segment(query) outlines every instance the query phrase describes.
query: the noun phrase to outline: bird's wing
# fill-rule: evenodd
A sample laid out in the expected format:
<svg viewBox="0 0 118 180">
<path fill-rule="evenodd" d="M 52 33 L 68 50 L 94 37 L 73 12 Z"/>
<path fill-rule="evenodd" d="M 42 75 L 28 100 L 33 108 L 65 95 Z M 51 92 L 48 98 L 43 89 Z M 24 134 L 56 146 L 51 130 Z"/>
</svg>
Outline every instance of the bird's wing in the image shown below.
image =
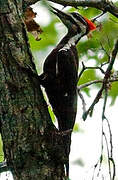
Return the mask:
<svg viewBox="0 0 118 180">
<path fill-rule="evenodd" d="M 69 49 L 63 50 L 65 49 L 63 49 L 58 52 L 58 54 L 56 64 L 56 74 L 59 78 L 61 83 L 63 83 L 65 89 L 67 89 L 67 92 L 73 92 L 71 91 L 75 90 L 77 83 L 77 73 L 76 60 L 72 53 Z"/>
</svg>

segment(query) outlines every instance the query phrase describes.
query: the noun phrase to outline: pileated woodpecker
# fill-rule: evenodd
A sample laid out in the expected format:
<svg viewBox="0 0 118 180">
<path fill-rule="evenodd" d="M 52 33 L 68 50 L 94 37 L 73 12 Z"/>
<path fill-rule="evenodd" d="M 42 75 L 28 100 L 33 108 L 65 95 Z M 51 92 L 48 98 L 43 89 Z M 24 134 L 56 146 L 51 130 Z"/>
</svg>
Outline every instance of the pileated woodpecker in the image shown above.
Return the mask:
<svg viewBox="0 0 118 180">
<path fill-rule="evenodd" d="M 79 40 L 91 30 L 95 29 L 96 28 L 94 24 L 89 20 L 88 19 L 83 17 L 78 13 L 73 12 L 73 13 L 68 14 L 61 11 L 55 8 L 54 7 L 51 11 L 59 17 L 68 30 L 68 32 L 65 36 L 59 43 L 52 51 L 45 60 L 43 69 L 43 73 L 39 76 L 41 83 L 44 87 L 50 103 L 56 116 L 60 133 L 62 132 L 63 136 L 62 135 L 64 145 L 66 161 L 65 159 L 66 173 L 67 177 L 69 174 L 69 158 L 71 139 L 71 132 L 72 132 L 75 121 L 77 109 L 77 92 L 78 70 L 78 55 L 77 51 L 76 46 Z"/>
</svg>

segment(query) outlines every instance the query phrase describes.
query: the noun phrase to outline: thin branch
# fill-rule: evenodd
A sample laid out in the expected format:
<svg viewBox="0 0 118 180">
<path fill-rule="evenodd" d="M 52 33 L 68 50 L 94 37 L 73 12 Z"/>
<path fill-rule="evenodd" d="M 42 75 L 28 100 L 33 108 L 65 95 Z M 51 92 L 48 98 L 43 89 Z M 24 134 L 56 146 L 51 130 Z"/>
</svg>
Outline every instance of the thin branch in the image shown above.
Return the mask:
<svg viewBox="0 0 118 180">
<path fill-rule="evenodd" d="M 102 123 L 102 131 L 101 131 L 101 153 L 100 153 L 100 158 L 98 159 L 97 163 L 94 165 L 94 171 L 93 172 L 92 180 L 94 180 L 95 172 L 97 170 L 97 167 L 98 167 L 98 173 L 97 173 L 97 176 L 99 176 L 101 170 L 102 162 L 103 162 L 103 123 Z M 102 121 L 103 122 L 103 121 Z"/>
<path fill-rule="evenodd" d="M 88 0 L 90 1 L 82 0 L 50 0 L 50 1 L 61 4 L 61 5 L 68 6 L 72 6 L 77 8 L 78 6 L 87 7 L 92 7 L 102 10 L 104 12 L 109 12 L 115 16 L 118 17 L 118 7 L 115 6 L 111 1 L 103 0 Z"/>
<path fill-rule="evenodd" d="M 78 92 L 82 89 L 94 84 L 103 83 L 103 80 L 94 80 L 89 82 L 88 82 L 84 84 L 80 85 L 77 87 L 78 91 Z M 118 81 L 118 78 L 114 79 L 110 79 L 109 82 L 114 82 Z"/>
<path fill-rule="evenodd" d="M 82 89 L 94 84 L 101 83 L 103 83 L 103 80 L 95 80 L 88 82 L 77 87 L 78 91 L 80 91 Z"/>
<path fill-rule="evenodd" d="M 49 0 L 47 1 L 52 1 L 52 2 L 60 4 L 64 6 L 71 6 L 76 7 L 76 8 L 80 6 L 85 7 L 91 7 L 96 8 L 103 11 L 104 13 L 107 12 L 108 12 L 117 17 L 118 17 L 118 7 L 114 5 L 111 1 L 105 0 L 88 0 L 90 1 L 82 0 Z M 40 0 L 23 0 L 23 6 L 27 7 L 28 6 L 34 4 L 39 1 L 42 1 Z"/>
<path fill-rule="evenodd" d="M 80 77 L 81 77 L 85 70 L 92 69 L 97 69 L 101 71 L 101 73 L 105 74 L 104 70 L 100 67 L 86 67 L 82 61 L 82 69 L 80 73 L 79 72 L 78 80 L 79 82 Z"/>
<path fill-rule="evenodd" d="M 105 92 L 105 96 L 103 105 L 102 118 L 102 131 L 101 136 L 102 134 L 101 139 L 101 154 L 99 159 L 97 163 L 95 164 L 93 174 L 92 180 L 94 180 L 95 173 L 97 166 L 98 168 L 98 172 L 97 176 L 99 176 L 101 169 L 103 157 L 103 136 L 106 144 L 107 154 L 108 163 L 109 171 L 110 180 L 114 180 L 115 178 L 116 173 L 115 164 L 112 153 L 113 146 L 112 143 L 112 135 L 110 125 L 108 120 L 105 115 L 106 106 L 108 97 L 108 89 L 106 86 Z M 108 144 L 108 140 L 106 134 L 104 130 L 104 120 L 106 120 L 108 127 L 110 137 L 110 141 Z M 112 176 L 111 166 L 110 162 L 112 162 L 113 171 L 113 175 Z M 110 145 L 110 150 L 109 147 L 109 143 Z"/>
<path fill-rule="evenodd" d="M 103 131 L 103 135 L 105 139 L 107 151 L 108 157 L 108 162 L 109 170 L 110 180 L 112 180 L 111 177 L 111 170 L 109 157 L 110 157 L 108 144 L 107 138 L 105 133 Z"/>
<path fill-rule="evenodd" d="M 105 113 L 106 107 L 108 95 L 108 88 L 106 86 L 105 91 L 105 95 L 103 108 L 102 117 L 102 122 L 105 118 L 106 120 Z"/>
<path fill-rule="evenodd" d="M 86 119 L 89 113 L 92 113 L 94 108 L 95 104 L 97 104 L 102 95 L 102 94 L 104 90 L 108 84 L 111 73 L 112 68 L 115 61 L 116 56 L 118 51 L 118 40 L 117 40 L 114 48 L 112 52 L 112 56 L 107 69 L 105 73 L 105 74 L 102 85 L 101 89 L 99 90 L 93 102 L 86 112 L 84 113 L 83 114 L 83 120 L 87 120 Z"/>
<path fill-rule="evenodd" d="M 109 158 L 110 162 L 111 161 L 113 165 L 113 175 L 112 180 L 115 180 L 116 172 L 116 168 L 115 163 L 113 158 Z"/>
<path fill-rule="evenodd" d="M 78 93 L 78 94 L 81 100 L 82 100 L 83 112 L 86 112 L 86 103 L 83 96 L 79 90 Z"/>
<path fill-rule="evenodd" d="M 112 134 L 110 125 L 108 120 L 105 115 L 105 111 L 108 97 L 108 88 L 106 87 L 105 91 L 105 95 L 103 108 L 102 117 L 102 127 L 103 125 L 103 121 L 106 120 L 108 127 L 110 138 L 110 143 L 109 141 L 110 147 L 110 151 L 109 149 L 107 137 L 104 131 L 103 133 L 102 133 L 105 139 L 106 144 L 107 148 L 108 158 L 109 171 L 110 179 L 113 180 L 114 180 L 116 173 L 114 172 L 116 172 L 114 159 L 113 158 L 113 149 L 112 138 Z M 113 176 L 111 176 L 111 169 L 110 160 L 112 162 L 113 168 Z"/>
<path fill-rule="evenodd" d="M 104 97 L 103 112 L 102 112 L 102 126 L 103 126 L 103 122 L 107 118 L 105 117 L 105 110 L 106 110 L 107 99 L 108 99 L 108 88 L 107 87 L 105 88 L 105 98 Z M 110 151 L 109 151 L 108 140 L 107 140 L 107 137 L 105 132 L 102 133 L 105 139 L 105 142 L 106 142 L 107 154 L 108 155 L 108 167 L 109 167 L 109 175 L 110 175 L 110 180 L 111 180 L 111 167 L 110 167 L 110 161 L 109 158 L 110 158 Z M 108 126 L 110 128 L 110 126 Z M 112 149 L 112 146 L 111 149 Z M 111 132 L 109 131 L 111 133 Z M 110 130 L 110 129 L 109 129 Z M 112 141 L 112 140 L 111 140 Z"/>
<path fill-rule="evenodd" d="M 107 123 L 109 131 L 110 137 L 110 145 L 111 149 L 110 153 L 110 157 L 113 158 L 113 147 L 112 138 L 112 134 L 109 122 L 107 118 L 105 116 L 105 119 Z"/>
<path fill-rule="evenodd" d="M 110 126 L 108 119 L 104 116 L 105 119 L 107 123 L 109 131 L 110 139 L 110 146 L 109 159 L 108 158 L 109 162 L 109 164 L 111 160 L 113 167 L 113 175 L 112 180 L 114 180 L 116 175 L 116 170 L 115 163 L 113 157 L 113 147 L 112 138 L 112 134 Z"/>
</svg>

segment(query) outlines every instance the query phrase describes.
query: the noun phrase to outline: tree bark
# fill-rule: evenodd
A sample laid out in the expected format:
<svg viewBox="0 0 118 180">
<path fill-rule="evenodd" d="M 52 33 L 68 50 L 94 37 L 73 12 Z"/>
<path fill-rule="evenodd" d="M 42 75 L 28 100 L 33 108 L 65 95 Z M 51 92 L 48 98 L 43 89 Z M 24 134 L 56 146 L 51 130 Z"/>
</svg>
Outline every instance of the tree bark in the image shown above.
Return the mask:
<svg viewBox="0 0 118 180">
<path fill-rule="evenodd" d="M 5 0 L 4 1 L 0 0 L 0 75 L 0 114 L 1 132 L 3 140 L 5 156 L 7 163 L 8 167 L 12 170 L 15 180 L 39 180 L 37 179 L 46 180 L 60 180 L 64 179 L 64 149 L 61 141 L 61 137 L 55 132 L 57 131 L 53 124 L 49 115 L 47 105 L 45 101 L 41 90 L 32 55 L 30 50 L 27 36 L 24 23 L 22 17 L 22 0 L 15 0 L 11 1 Z"/>
</svg>

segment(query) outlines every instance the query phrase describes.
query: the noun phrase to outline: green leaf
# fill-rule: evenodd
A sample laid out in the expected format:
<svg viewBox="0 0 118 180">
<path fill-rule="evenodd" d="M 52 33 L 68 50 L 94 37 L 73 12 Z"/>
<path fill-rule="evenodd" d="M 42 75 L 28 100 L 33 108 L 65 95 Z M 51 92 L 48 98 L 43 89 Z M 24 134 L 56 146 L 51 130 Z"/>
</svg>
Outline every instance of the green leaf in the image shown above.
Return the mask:
<svg viewBox="0 0 118 180">
<path fill-rule="evenodd" d="M 49 106 L 48 105 L 48 110 L 50 115 L 53 122 L 55 122 L 56 118 L 55 120 L 55 116 L 53 112 L 51 107 Z"/>
<path fill-rule="evenodd" d="M 3 144 L 1 134 L 0 135 L 0 162 L 3 162 L 4 160 L 4 155 L 3 148 Z"/>
<path fill-rule="evenodd" d="M 84 7 L 79 7 L 78 12 L 84 16 L 90 19 L 91 18 L 95 16 L 96 16 L 101 13 L 101 11 L 95 8 L 89 8 L 91 7 L 87 8 L 88 7 L 84 8 L 86 7 L 82 8 Z M 72 8 L 69 9 L 69 12 L 77 11 L 77 9 L 76 9 L 72 7 Z"/>
<path fill-rule="evenodd" d="M 113 82 L 115 83 L 112 83 L 110 92 L 109 93 L 110 98 L 111 96 L 111 105 L 114 105 L 115 101 L 118 96 L 118 82 Z"/>
<path fill-rule="evenodd" d="M 73 130 L 74 132 L 78 132 L 79 130 L 79 124 L 77 123 L 75 123 Z"/>
<path fill-rule="evenodd" d="M 79 42 L 77 47 L 78 49 L 79 54 L 82 56 L 84 55 L 82 54 L 87 54 L 88 50 L 92 49 L 93 51 L 94 49 L 94 53 L 99 46 L 98 41 L 96 39 L 92 38 L 90 39 L 86 39 L 85 41 L 81 41 Z"/>
<path fill-rule="evenodd" d="M 78 85 L 81 85 L 92 81 L 95 80 L 99 79 L 100 78 L 96 76 L 96 71 L 92 69 L 88 69 L 90 70 L 85 70 L 78 83 Z M 81 90 L 84 91 L 90 98 L 90 87 L 89 86 L 84 88 Z"/>
<path fill-rule="evenodd" d="M 55 21 L 52 21 L 48 26 L 43 28 L 43 33 L 40 35 L 41 39 L 40 41 L 36 41 L 34 37 L 31 33 L 28 34 L 29 38 L 29 40 L 32 51 L 41 50 L 48 47 L 48 46 L 55 45 L 57 41 L 57 32 L 55 28 Z"/>
<path fill-rule="evenodd" d="M 75 123 L 73 130 L 74 133 L 79 132 L 83 133 L 84 132 L 83 129 L 81 129 L 78 123 Z"/>
<path fill-rule="evenodd" d="M 92 69 L 88 70 L 85 70 L 83 74 L 80 79 L 78 84 L 80 85 L 91 81 L 96 80 L 97 77 L 96 76 L 95 70 L 90 70 Z"/>
</svg>

